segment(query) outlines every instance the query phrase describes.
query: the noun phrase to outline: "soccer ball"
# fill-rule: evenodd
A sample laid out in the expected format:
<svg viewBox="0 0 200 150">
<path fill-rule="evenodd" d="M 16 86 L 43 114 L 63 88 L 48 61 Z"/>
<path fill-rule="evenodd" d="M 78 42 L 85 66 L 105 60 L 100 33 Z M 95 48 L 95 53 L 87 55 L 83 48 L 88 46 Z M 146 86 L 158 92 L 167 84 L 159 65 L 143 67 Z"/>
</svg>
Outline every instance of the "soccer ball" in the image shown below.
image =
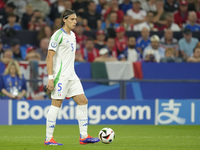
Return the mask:
<svg viewBox="0 0 200 150">
<path fill-rule="evenodd" d="M 99 137 L 102 143 L 108 144 L 112 142 L 113 142 L 114 138 L 115 140 L 115 135 L 114 131 L 110 128 L 106 128 L 108 127 L 101 129 L 99 133 Z"/>
</svg>

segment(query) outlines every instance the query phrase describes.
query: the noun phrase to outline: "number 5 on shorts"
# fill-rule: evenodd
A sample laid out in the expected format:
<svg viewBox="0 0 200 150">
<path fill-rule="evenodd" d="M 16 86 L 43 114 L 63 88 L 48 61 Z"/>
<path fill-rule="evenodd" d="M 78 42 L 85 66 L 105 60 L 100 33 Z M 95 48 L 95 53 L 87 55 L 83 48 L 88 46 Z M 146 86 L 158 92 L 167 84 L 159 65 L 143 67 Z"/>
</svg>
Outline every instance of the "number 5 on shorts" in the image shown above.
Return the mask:
<svg viewBox="0 0 200 150">
<path fill-rule="evenodd" d="M 58 91 L 61 91 L 62 89 L 62 83 L 58 83 L 58 89 L 59 87 Z"/>
</svg>

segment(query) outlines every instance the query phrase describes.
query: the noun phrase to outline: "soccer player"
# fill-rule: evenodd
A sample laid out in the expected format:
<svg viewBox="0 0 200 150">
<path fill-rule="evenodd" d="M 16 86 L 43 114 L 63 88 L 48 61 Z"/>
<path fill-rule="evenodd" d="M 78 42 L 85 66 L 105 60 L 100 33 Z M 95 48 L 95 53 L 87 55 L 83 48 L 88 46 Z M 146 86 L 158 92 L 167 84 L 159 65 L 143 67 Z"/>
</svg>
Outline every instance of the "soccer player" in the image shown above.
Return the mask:
<svg viewBox="0 0 200 150">
<path fill-rule="evenodd" d="M 75 11 L 67 9 L 61 14 L 62 21 L 61 28 L 54 33 L 51 38 L 49 45 L 47 57 L 47 68 L 49 80 L 48 79 L 47 88 L 48 92 L 51 92 L 52 103 L 47 115 L 46 126 L 46 138 L 43 145 L 64 145 L 56 142 L 53 138 L 53 134 L 56 123 L 56 119 L 62 102 L 65 97 L 72 97 L 77 104 L 77 117 L 79 125 L 80 136 L 79 143 L 82 144 L 95 143 L 101 140 L 98 138 L 94 138 L 88 135 L 87 130 L 88 121 L 87 114 L 87 105 L 88 101 L 84 94 L 83 88 L 81 83 L 75 72 L 74 68 L 74 64 L 76 47 L 76 41 L 75 34 L 71 30 L 75 28 L 77 21 L 77 17 Z"/>
</svg>

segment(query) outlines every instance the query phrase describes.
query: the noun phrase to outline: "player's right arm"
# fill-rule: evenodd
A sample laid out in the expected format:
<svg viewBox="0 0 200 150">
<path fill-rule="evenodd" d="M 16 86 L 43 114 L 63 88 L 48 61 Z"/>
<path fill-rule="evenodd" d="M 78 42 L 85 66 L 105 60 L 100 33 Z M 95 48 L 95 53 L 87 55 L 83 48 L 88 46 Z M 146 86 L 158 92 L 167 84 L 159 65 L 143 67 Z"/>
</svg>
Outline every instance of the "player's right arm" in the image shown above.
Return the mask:
<svg viewBox="0 0 200 150">
<path fill-rule="evenodd" d="M 47 65 L 47 70 L 49 78 L 47 85 L 47 87 L 46 87 L 48 92 L 52 92 L 54 88 L 53 75 L 53 63 L 56 63 L 54 62 L 53 62 L 53 58 L 59 46 L 59 45 L 62 41 L 62 32 L 61 30 L 57 30 L 52 36 L 49 44 L 47 58 L 46 57 Z"/>
<path fill-rule="evenodd" d="M 47 65 L 47 69 L 48 75 L 52 75 L 53 77 L 53 56 L 55 55 L 55 51 L 52 50 L 48 50 L 47 59 L 46 57 Z M 52 92 L 54 88 L 54 84 L 53 79 L 49 79 L 47 84 L 47 88 L 46 86 L 48 92 Z"/>
</svg>

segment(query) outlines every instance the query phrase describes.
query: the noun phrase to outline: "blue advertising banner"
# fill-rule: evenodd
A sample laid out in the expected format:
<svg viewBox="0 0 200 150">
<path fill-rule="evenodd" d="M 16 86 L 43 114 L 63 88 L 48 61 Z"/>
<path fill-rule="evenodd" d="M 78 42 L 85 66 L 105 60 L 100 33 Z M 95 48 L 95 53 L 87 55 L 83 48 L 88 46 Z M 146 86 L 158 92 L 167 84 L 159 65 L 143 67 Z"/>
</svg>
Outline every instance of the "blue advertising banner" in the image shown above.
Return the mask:
<svg viewBox="0 0 200 150">
<path fill-rule="evenodd" d="M 7 100 L 1 100 L 0 103 L 0 124 L 3 125 L 8 125 L 9 123 L 8 117 L 9 119 L 8 114 L 9 116 L 8 105 L 9 101 Z"/>
<path fill-rule="evenodd" d="M 155 120 L 155 101 L 128 101 L 117 100 L 113 101 L 113 100 L 100 101 L 99 99 L 94 101 L 89 101 L 88 108 L 88 123 L 91 124 L 154 124 Z M 51 101 L 12 101 L 12 124 L 46 124 L 46 116 L 50 106 Z M 76 113 L 76 103 L 72 100 L 64 101 L 57 118 L 57 124 L 77 124 Z"/>
<path fill-rule="evenodd" d="M 177 100 L 172 99 L 168 100 L 156 100 L 156 107 L 155 105 L 156 113 L 155 124 L 169 125 L 169 124 L 190 125 L 195 125 L 200 124 L 200 101 L 198 100 Z"/>
</svg>

